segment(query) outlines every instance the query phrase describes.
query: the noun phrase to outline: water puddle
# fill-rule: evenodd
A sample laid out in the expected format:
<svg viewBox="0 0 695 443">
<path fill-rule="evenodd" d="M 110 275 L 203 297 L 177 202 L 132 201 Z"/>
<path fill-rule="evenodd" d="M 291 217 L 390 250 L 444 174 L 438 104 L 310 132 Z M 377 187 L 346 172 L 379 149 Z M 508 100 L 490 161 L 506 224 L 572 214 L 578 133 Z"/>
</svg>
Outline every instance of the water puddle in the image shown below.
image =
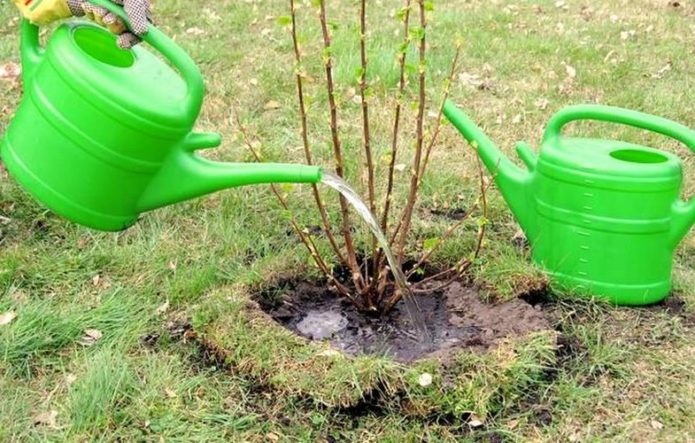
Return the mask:
<svg viewBox="0 0 695 443">
<path fill-rule="evenodd" d="M 478 292 L 472 288 L 455 283 L 447 289 L 430 295 L 414 295 L 427 327 L 430 341 L 424 342 L 416 340 L 417 333 L 405 306 L 397 305 L 392 312 L 382 317 L 370 317 L 359 311 L 348 301 L 321 285 L 304 282 L 286 282 L 282 289 L 273 290 L 273 301 L 260 294 L 255 297 L 262 309 L 283 326 L 308 339 L 329 342 L 335 348 L 349 355 L 385 355 L 400 361 L 407 362 L 430 356 L 445 359 L 454 355 L 454 351 L 467 348 L 484 350 L 493 346 L 502 338 L 522 336 L 531 332 L 550 329 L 550 325 L 541 309 L 519 299 L 499 304 L 489 304 L 481 301 Z"/>
</svg>

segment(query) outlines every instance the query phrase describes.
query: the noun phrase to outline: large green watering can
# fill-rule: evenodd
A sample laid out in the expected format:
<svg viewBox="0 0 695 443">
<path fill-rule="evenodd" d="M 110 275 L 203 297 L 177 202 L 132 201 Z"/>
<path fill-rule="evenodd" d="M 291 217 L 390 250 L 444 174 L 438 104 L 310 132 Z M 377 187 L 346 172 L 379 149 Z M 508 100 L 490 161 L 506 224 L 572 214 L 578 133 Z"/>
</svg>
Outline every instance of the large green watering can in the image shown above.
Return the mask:
<svg viewBox="0 0 695 443">
<path fill-rule="evenodd" d="M 38 200 L 55 212 L 75 222 L 95 229 L 112 231 L 124 229 L 136 221 L 140 213 L 230 187 L 271 182 L 316 183 L 321 180 L 321 168 L 306 165 L 216 163 L 197 156 L 195 150 L 219 146 L 222 138 L 216 133 L 193 133 L 192 129 L 200 112 L 204 91 L 202 75 L 190 57 L 168 37 L 151 25 L 143 40 L 161 54 L 164 60 L 141 46 L 125 51 L 118 48 L 115 37 L 103 28 L 87 23 L 62 24 L 51 36 L 45 50 L 40 48 L 37 27 L 24 20 L 22 24 L 21 47 L 24 88 L 24 96 L 0 146 L 0 155 L 11 175 Z M 107 0 L 89 0 L 115 12 L 125 20 L 125 12 Z"/>
<path fill-rule="evenodd" d="M 671 273 L 674 250 L 695 222 L 695 199 L 688 202 L 681 200 L 682 174 L 681 161 L 672 154 L 647 147 L 619 141 L 563 137 L 562 130 L 566 124 L 579 120 L 593 120 L 617 123 L 656 132 L 676 139 L 695 152 L 695 131 L 669 120 L 625 109 L 594 105 L 582 105 L 565 108 L 552 117 L 545 132 L 539 156 L 535 155 L 525 143 L 517 144 L 517 152 L 529 171 L 524 171 L 511 162 L 471 120 L 451 103 L 446 102 L 443 113 L 478 151 L 486 167 L 494 174 L 496 183 L 531 243 L 534 261 L 547 270 L 555 287 L 588 295 L 597 296 L 622 305 L 640 305 L 654 303 L 666 297 L 671 290 Z"/>
</svg>

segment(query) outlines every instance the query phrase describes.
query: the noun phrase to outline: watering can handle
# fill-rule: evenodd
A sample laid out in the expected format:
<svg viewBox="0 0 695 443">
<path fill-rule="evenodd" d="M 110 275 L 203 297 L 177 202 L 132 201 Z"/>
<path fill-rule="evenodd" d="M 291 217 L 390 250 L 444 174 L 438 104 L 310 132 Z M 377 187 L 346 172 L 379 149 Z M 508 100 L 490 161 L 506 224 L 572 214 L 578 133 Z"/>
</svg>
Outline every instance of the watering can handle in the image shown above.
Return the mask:
<svg viewBox="0 0 695 443">
<path fill-rule="evenodd" d="M 579 120 L 593 120 L 617 123 L 651 131 L 670 137 L 681 142 L 695 153 L 695 131 L 685 126 L 667 119 L 631 110 L 615 107 L 596 105 L 576 105 L 562 109 L 551 118 L 543 138 L 544 142 L 551 142 L 558 139 L 564 126 L 571 122 Z M 674 206 L 675 216 L 672 237 L 674 247 L 689 230 L 695 222 L 695 197 L 688 202 L 680 200 Z"/>
<path fill-rule="evenodd" d="M 564 126 L 571 122 L 581 120 L 594 120 L 621 124 L 658 133 L 672 138 L 681 142 L 695 153 L 695 131 L 683 125 L 664 118 L 622 108 L 598 105 L 575 105 L 563 109 L 552 117 L 546 129 L 543 140 L 545 142 L 559 138 Z"/>
<path fill-rule="evenodd" d="M 200 109 L 204 92 L 204 86 L 202 74 L 196 64 L 185 51 L 161 31 L 150 24 L 148 31 L 140 38 L 163 55 L 179 72 L 187 86 L 187 92 L 186 103 L 193 109 Z M 30 83 L 33 71 L 41 60 L 42 51 L 39 41 L 39 28 L 24 18 L 21 25 L 21 46 L 22 62 L 24 70 L 23 78 L 26 83 Z M 100 6 L 119 16 L 129 28 L 131 28 L 128 18 L 122 7 L 108 0 L 89 0 L 90 3 Z"/>
</svg>

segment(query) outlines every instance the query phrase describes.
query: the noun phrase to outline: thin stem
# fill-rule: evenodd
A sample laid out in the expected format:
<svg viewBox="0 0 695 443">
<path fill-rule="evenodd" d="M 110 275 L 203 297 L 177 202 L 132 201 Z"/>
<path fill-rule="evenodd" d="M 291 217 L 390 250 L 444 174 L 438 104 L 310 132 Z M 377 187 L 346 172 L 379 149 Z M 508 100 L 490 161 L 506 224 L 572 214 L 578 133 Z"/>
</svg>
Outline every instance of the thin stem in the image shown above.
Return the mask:
<svg viewBox="0 0 695 443">
<path fill-rule="evenodd" d="M 366 22 L 366 0 L 361 0 L 360 7 L 360 58 L 361 64 L 359 84 L 361 97 L 362 118 L 363 128 L 363 146 L 365 154 L 367 170 L 367 181 L 369 205 L 372 214 L 376 214 L 376 203 L 374 173 L 375 173 L 371 145 L 371 138 L 369 114 L 367 72 L 368 66 L 366 44 L 367 25 Z M 376 239 L 372 234 L 371 238 L 372 254 L 372 278 L 370 283 L 369 275 L 370 271 L 367 259 L 365 256 L 365 279 L 368 283 L 369 288 L 368 293 L 370 300 L 370 304 L 374 303 L 372 299 L 374 286 L 378 275 L 378 262 L 374 259 L 377 255 Z"/>
<path fill-rule="evenodd" d="M 460 54 L 461 45 L 457 44 L 449 75 L 446 80 L 443 95 L 436 120 L 432 137 L 426 149 L 425 156 L 419 174 L 420 180 L 418 183 L 418 190 L 420 186 L 428 165 L 431 153 L 440 133 L 444 105 L 450 94 L 450 87 L 456 72 Z"/>
<path fill-rule="evenodd" d="M 337 106 L 335 98 L 333 74 L 331 49 L 331 40 L 326 17 L 325 0 L 319 0 L 319 18 L 322 32 L 324 47 L 324 64 L 326 80 L 326 85 L 330 110 L 330 124 L 333 148 L 336 167 L 336 173 L 340 178 L 344 177 L 342 150 L 338 129 L 338 121 Z M 348 260 L 348 265 L 351 271 L 353 280 L 358 291 L 362 293 L 365 287 L 357 261 L 353 239 L 350 230 L 349 207 L 346 199 L 341 194 L 339 198 L 341 210 L 342 222 L 342 228 Z"/>
<path fill-rule="evenodd" d="M 418 110 L 416 126 L 416 143 L 415 156 L 413 161 L 410 191 L 403 217 L 403 222 L 400 235 L 400 240 L 398 250 L 398 258 L 399 264 L 403 259 L 408 235 L 412 219 L 413 210 L 417 199 L 417 195 L 420 169 L 423 151 L 424 139 L 424 118 L 426 102 L 426 29 L 427 25 L 424 0 L 418 0 L 420 20 L 419 69 L 419 83 Z"/>
<path fill-rule="evenodd" d="M 361 0 L 360 15 L 360 51 L 361 61 L 360 84 L 363 130 L 363 143 L 368 171 L 368 184 L 369 202 L 372 213 L 376 213 L 376 205 L 373 156 L 372 157 L 369 111 L 369 106 L 367 98 L 368 93 L 367 72 L 368 65 L 366 47 L 366 0 Z"/>
<path fill-rule="evenodd" d="M 301 125 L 301 133 L 305 156 L 306 160 L 309 165 L 313 164 L 312 154 L 308 136 L 308 121 L 303 88 L 302 58 L 297 36 L 297 26 L 295 0 L 290 0 L 291 20 L 291 33 L 293 44 L 296 67 L 296 71 L 295 75 L 299 110 Z M 325 233 L 334 252 L 342 263 L 347 264 L 347 261 L 336 241 L 330 225 L 326 208 L 323 202 L 317 185 L 312 183 L 312 192 L 319 211 Z"/>
<path fill-rule="evenodd" d="M 400 128 L 402 104 L 406 83 L 406 74 L 405 70 L 407 55 L 407 49 L 410 43 L 409 30 L 409 23 L 411 7 L 411 0 L 406 0 L 403 12 L 403 22 L 404 38 L 399 51 L 399 84 L 395 107 L 390 160 L 388 170 L 388 180 L 381 221 L 381 229 L 386 234 L 388 230 L 389 213 L 391 206 L 393 194 L 395 167 L 397 157 Z M 375 260 L 379 269 L 383 268 L 386 258 L 380 249 Z M 380 273 L 378 288 L 385 288 L 388 273 Z M 392 247 L 395 236 L 389 241 L 389 247 Z M 383 293 L 382 290 L 378 290 L 379 295 Z"/>
<path fill-rule="evenodd" d="M 409 33 L 409 21 L 411 6 L 411 0 L 406 0 L 403 22 L 404 28 L 404 40 L 400 49 L 399 58 L 399 83 L 398 94 L 396 102 L 392 137 L 390 161 L 388 171 L 388 181 L 381 222 L 382 231 L 386 232 L 388 227 L 388 218 L 391 205 L 392 196 L 394 181 L 394 174 L 398 148 L 402 103 L 406 82 L 405 68 L 407 55 L 407 48 L 410 42 Z"/>
</svg>

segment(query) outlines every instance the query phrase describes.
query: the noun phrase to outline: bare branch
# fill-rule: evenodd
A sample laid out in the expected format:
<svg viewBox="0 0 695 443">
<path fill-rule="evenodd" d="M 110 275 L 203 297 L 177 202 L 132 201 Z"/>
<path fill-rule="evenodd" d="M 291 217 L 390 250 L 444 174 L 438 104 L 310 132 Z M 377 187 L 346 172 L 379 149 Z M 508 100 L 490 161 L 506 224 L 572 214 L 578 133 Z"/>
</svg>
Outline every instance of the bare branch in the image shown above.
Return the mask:
<svg viewBox="0 0 695 443">
<path fill-rule="evenodd" d="M 302 58 L 297 36 L 297 22 L 296 15 L 295 0 L 290 0 L 291 20 L 291 33 L 293 44 L 296 66 L 295 78 L 296 82 L 299 111 L 301 123 L 301 133 L 305 156 L 306 160 L 309 165 L 313 164 L 312 154 L 308 137 L 308 121 L 303 88 Z M 326 208 L 323 202 L 317 185 L 312 183 L 312 192 L 319 211 L 325 233 L 334 252 L 342 263 L 347 264 L 347 261 L 336 241 L 331 229 Z"/>
<path fill-rule="evenodd" d="M 419 12 L 420 17 L 419 44 L 419 83 L 418 110 L 416 126 L 416 148 L 412 168 L 412 174 L 410 190 L 404 213 L 398 249 L 398 261 L 402 262 L 404 256 L 407 239 L 412 219 L 413 210 L 417 199 L 417 195 L 420 169 L 423 151 L 424 139 L 424 117 L 426 102 L 426 30 L 427 26 L 426 15 L 424 0 L 418 0 Z"/>
<path fill-rule="evenodd" d="M 455 54 L 451 66 L 450 72 L 445 83 L 443 95 L 435 123 L 435 128 L 431 139 L 426 149 L 425 157 L 419 173 L 420 180 L 418 184 L 418 189 L 420 186 L 428 165 L 431 153 L 436 142 L 441 129 L 441 123 L 442 121 L 444 104 L 448 98 L 450 93 L 450 88 L 454 78 L 457 68 L 460 55 L 461 44 L 457 43 Z"/>
<path fill-rule="evenodd" d="M 338 129 L 338 121 L 337 106 L 335 98 L 333 74 L 332 62 L 333 58 L 332 54 L 331 41 L 326 15 L 325 0 L 319 0 L 319 18 L 322 32 L 324 47 L 324 64 L 326 80 L 326 85 L 330 110 L 330 122 L 333 147 L 336 166 L 336 173 L 340 178 L 344 177 L 342 150 Z M 349 208 L 346 200 L 341 194 L 339 198 L 340 202 L 343 230 L 343 235 L 347 253 L 348 265 L 351 271 L 354 283 L 359 292 L 363 292 L 365 285 L 357 262 L 354 243 L 350 230 Z"/>
<path fill-rule="evenodd" d="M 404 39 L 399 50 L 399 83 L 398 94 L 396 101 L 394 121 L 392 135 L 391 153 L 388 174 L 388 178 L 386 194 L 384 202 L 384 209 L 382 214 L 381 225 L 382 231 L 386 232 L 388 228 L 388 220 L 391 204 L 394 181 L 394 174 L 398 148 L 402 103 L 406 82 L 405 70 L 407 55 L 407 49 L 410 43 L 409 30 L 409 22 L 411 7 L 411 0 L 406 0 L 403 18 L 404 32 Z"/>
</svg>

